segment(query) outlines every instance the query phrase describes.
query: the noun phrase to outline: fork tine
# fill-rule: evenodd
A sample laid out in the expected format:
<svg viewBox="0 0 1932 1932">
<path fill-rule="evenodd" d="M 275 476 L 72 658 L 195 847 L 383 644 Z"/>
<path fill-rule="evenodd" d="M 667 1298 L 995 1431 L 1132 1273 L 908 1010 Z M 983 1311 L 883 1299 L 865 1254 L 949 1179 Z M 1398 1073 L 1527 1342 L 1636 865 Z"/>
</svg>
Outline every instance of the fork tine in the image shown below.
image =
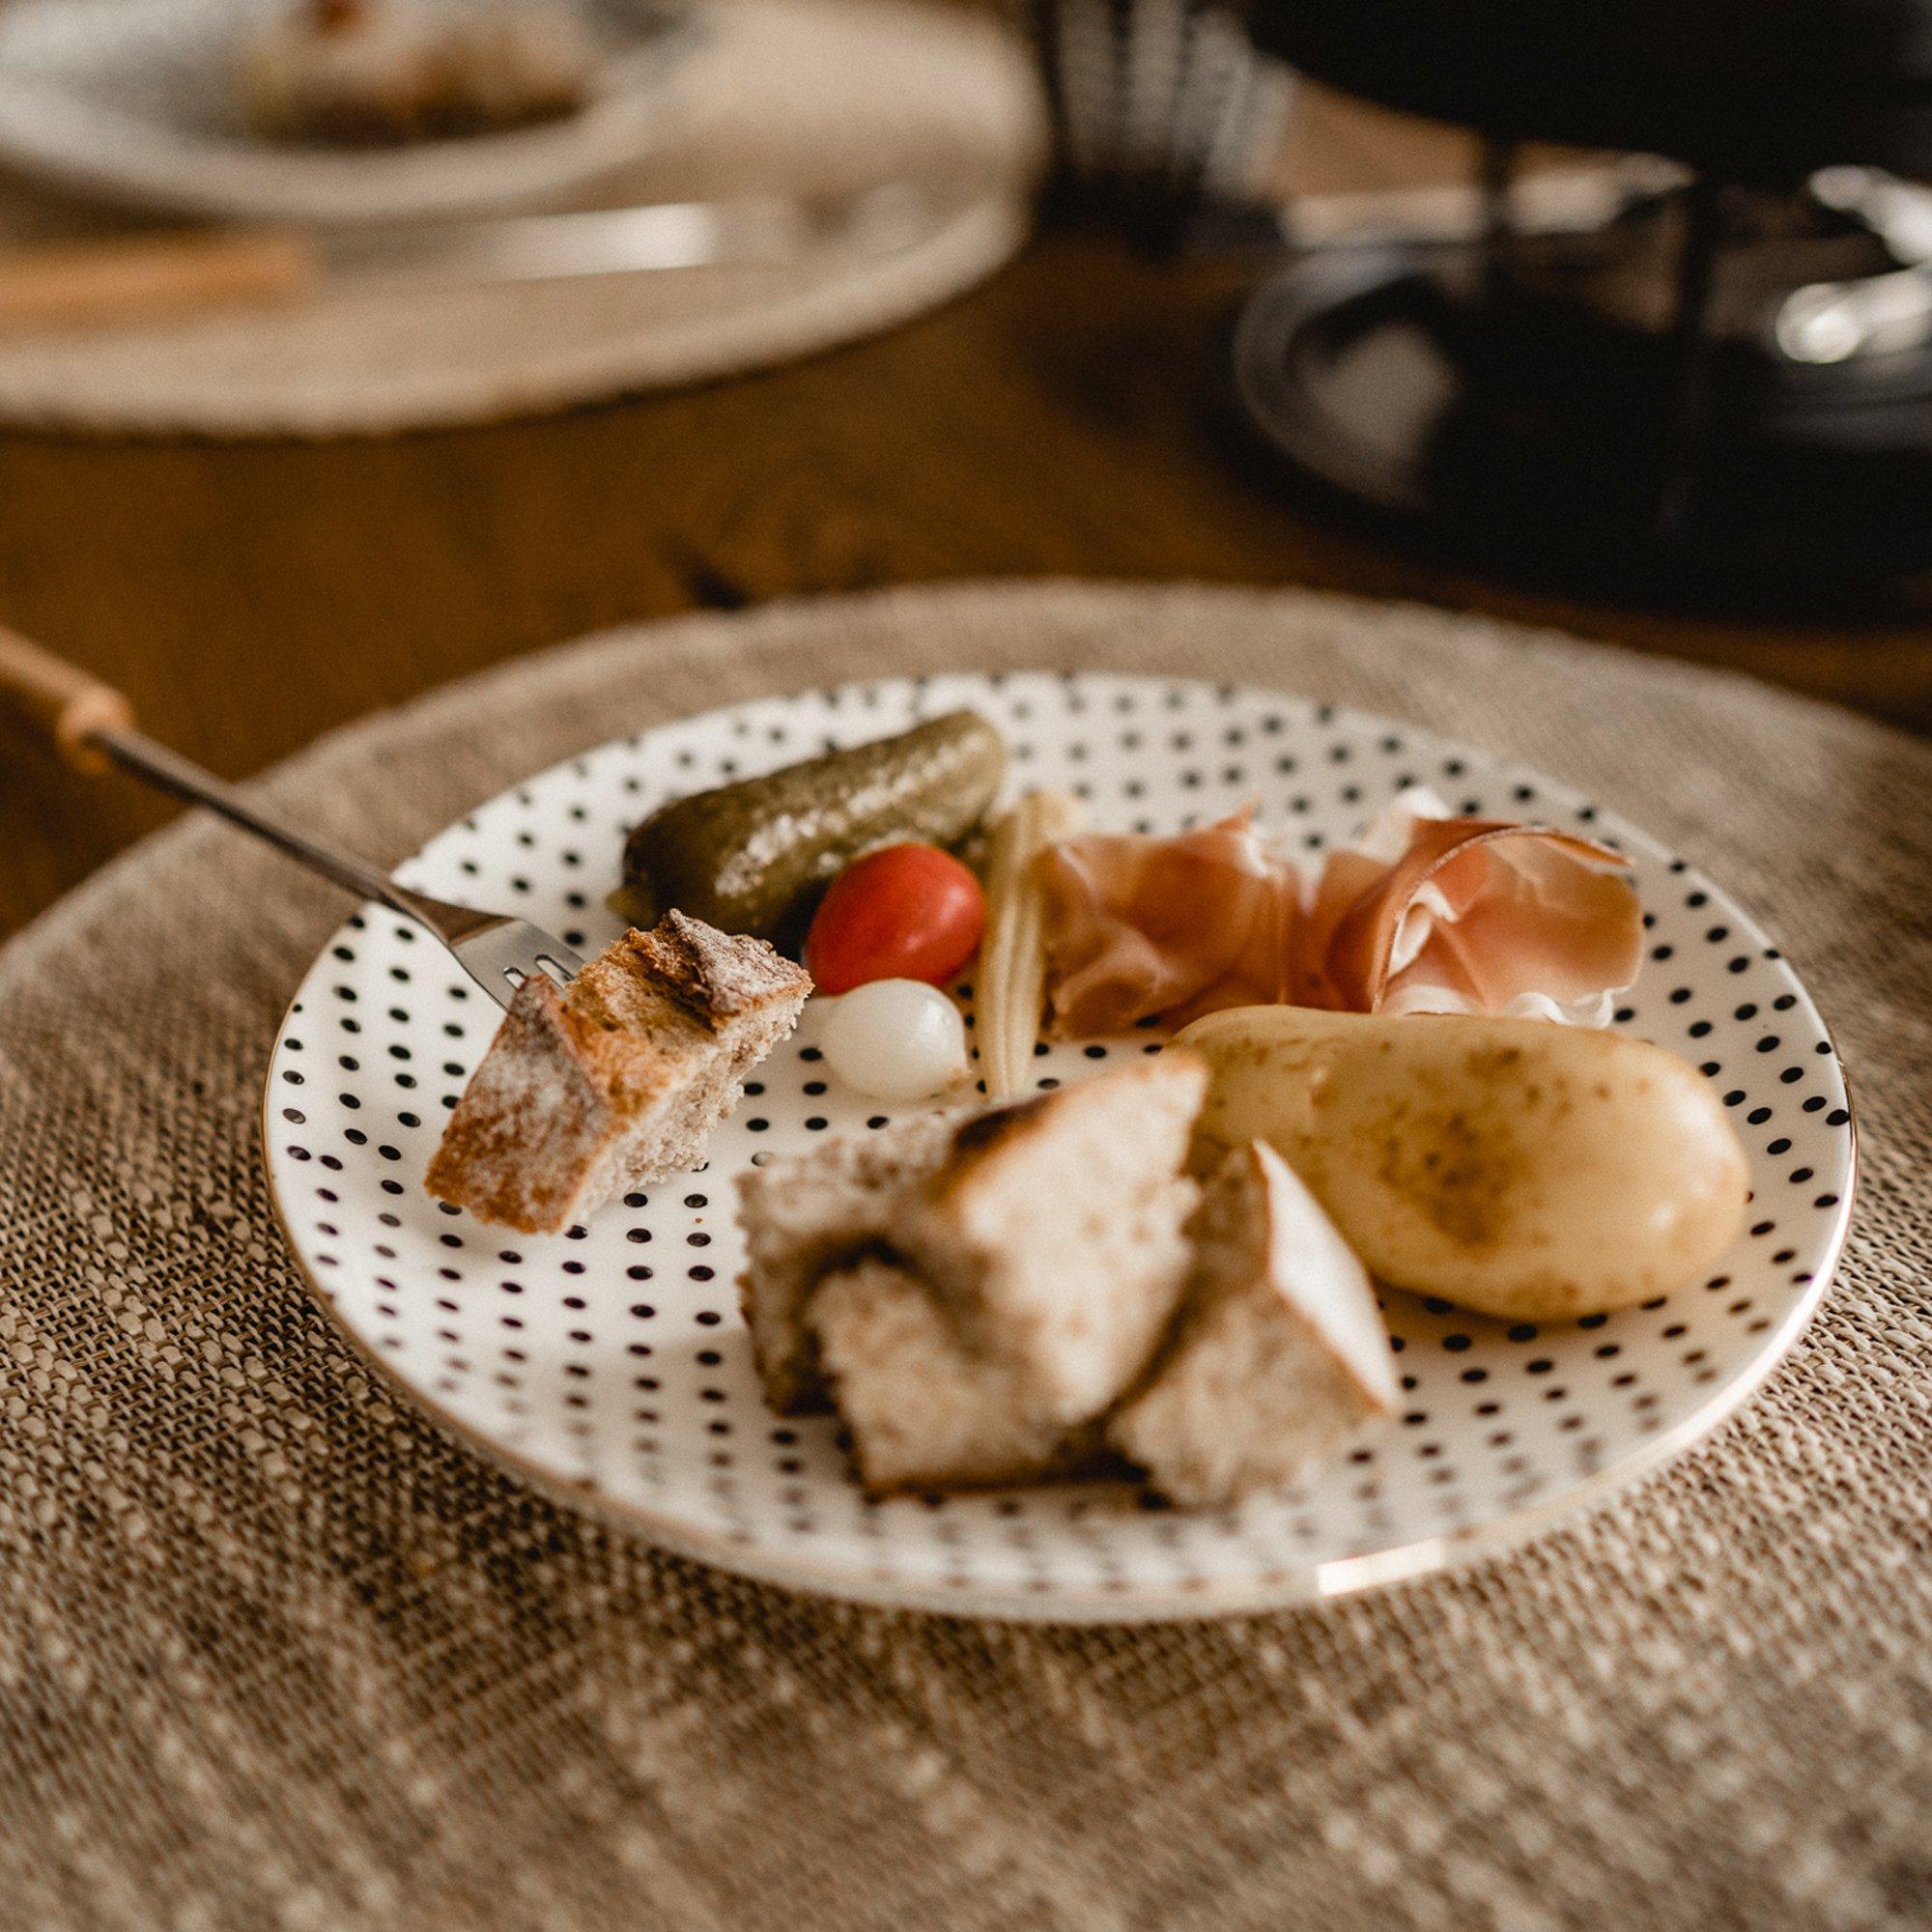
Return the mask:
<svg viewBox="0 0 1932 1932">
<path fill-rule="evenodd" d="M 447 940 L 451 952 L 468 973 L 501 1006 L 508 1008 L 523 980 L 539 974 L 565 987 L 585 963 L 576 952 L 550 934 L 526 921 L 498 918 Z"/>
<path fill-rule="evenodd" d="M 568 945 L 529 922 L 500 914 L 451 904 L 404 888 L 391 888 L 389 903 L 433 932 L 489 997 L 507 1009 L 520 984 L 533 973 L 542 973 L 559 986 L 566 986 L 586 963 Z"/>
</svg>

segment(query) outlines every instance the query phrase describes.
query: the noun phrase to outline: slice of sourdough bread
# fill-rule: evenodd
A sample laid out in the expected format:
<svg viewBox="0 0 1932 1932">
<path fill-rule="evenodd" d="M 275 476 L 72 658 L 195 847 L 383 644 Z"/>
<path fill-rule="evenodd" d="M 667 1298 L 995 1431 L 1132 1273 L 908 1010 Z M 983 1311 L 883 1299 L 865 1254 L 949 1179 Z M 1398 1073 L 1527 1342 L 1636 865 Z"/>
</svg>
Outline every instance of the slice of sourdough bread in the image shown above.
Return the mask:
<svg viewBox="0 0 1932 1932">
<path fill-rule="evenodd" d="M 541 975 L 526 980 L 450 1119 L 425 1181 L 430 1192 L 489 1221 L 532 1234 L 555 1232 L 584 1218 L 613 1194 L 701 1164 L 710 1131 L 740 1098 L 744 1075 L 791 1031 L 811 986 L 809 976 L 760 939 L 729 935 L 672 910 L 650 932 L 629 931 L 560 990 Z"/>
<path fill-rule="evenodd" d="M 874 1493 L 916 1488 L 989 1486 L 1022 1481 L 1064 1470 L 1099 1444 L 1096 1426 L 1078 1433 L 1041 1416 L 1024 1400 L 1015 1364 L 1001 1357 L 964 1349 L 947 1312 L 919 1276 L 874 1254 L 825 1276 L 811 1300 L 810 1321 L 825 1375 L 836 1389 L 861 1480 Z"/>
<path fill-rule="evenodd" d="M 1042 1418 L 1070 1425 L 1085 1422 L 1111 1406 L 1148 1364 L 1178 1302 L 1190 1259 L 1184 1230 L 1200 1190 L 1180 1173 L 1208 1081 L 1207 1065 L 1191 1052 L 1169 1050 L 1017 1105 L 976 1115 L 957 1127 L 948 1161 L 909 1192 L 894 1242 L 948 1307 L 967 1348 L 1012 1360 L 1022 1369 L 1025 1397 Z"/>
<path fill-rule="evenodd" d="M 804 1310 L 825 1275 L 868 1253 L 889 1247 L 903 1198 L 914 1183 L 935 1172 L 948 1156 L 960 1121 L 957 1114 L 933 1113 L 877 1132 L 829 1140 L 801 1154 L 775 1157 L 739 1177 L 740 1217 L 747 1243 L 747 1266 L 739 1284 L 757 1368 L 772 1406 L 781 1413 L 824 1406 L 829 1397 Z"/>
<path fill-rule="evenodd" d="M 1367 1273 L 1306 1187 L 1272 1149 L 1257 1141 L 1230 1151 L 1191 1226 L 1197 1260 L 1173 1332 L 1140 1386 L 1108 1420 L 1107 1439 L 1174 1501 L 1188 1505 L 1226 1505 L 1291 1480 L 1306 1463 L 1358 1424 L 1396 1407 L 1400 1390 L 1388 1335 Z"/>
<path fill-rule="evenodd" d="M 1192 1054 L 1150 1058 L 1019 1105 L 966 1118 L 934 1116 L 859 1144 L 838 1144 L 754 1170 L 740 1182 L 749 1264 L 742 1287 L 756 1357 L 775 1404 L 791 1407 L 830 1392 L 851 1429 L 862 1476 L 874 1488 L 991 1483 L 1058 1467 L 1092 1438 L 1092 1424 L 1142 1372 L 1169 1322 L 1188 1268 L 1184 1226 L 1199 1190 L 1179 1173 L 1206 1087 L 1206 1068 Z"/>
</svg>

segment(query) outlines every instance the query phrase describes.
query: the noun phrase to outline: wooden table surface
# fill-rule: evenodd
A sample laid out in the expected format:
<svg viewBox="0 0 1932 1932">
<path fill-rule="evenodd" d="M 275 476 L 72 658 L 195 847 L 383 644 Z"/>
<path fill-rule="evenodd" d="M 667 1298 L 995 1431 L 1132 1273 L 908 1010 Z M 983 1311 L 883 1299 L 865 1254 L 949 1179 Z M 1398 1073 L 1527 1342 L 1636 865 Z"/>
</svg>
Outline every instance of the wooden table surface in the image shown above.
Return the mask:
<svg viewBox="0 0 1932 1932">
<path fill-rule="evenodd" d="M 152 732 L 230 777 L 256 771 L 327 728 L 513 654 L 625 619 L 915 581 L 1052 574 L 1317 585 L 1491 611 L 1719 664 L 1932 729 L 1932 630 L 1776 629 L 1565 602 L 1417 561 L 1300 510 L 1234 449 L 1221 419 L 1218 325 L 1242 285 L 1227 265 L 1146 266 L 1100 238 L 1049 235 L 981 291 L 891 336 L 746 381 L 499 427 L 367 441 L 240 445 L 0 434 L 0 616 L 122 685 Z M 0 747 L 0 936 L 15 929 L 167 811 L 126 780 L 82 781 L 8 740 Z M 1322 102 L 1298 131 L 1294 178 L 1317 190 L 1441 178 L 1461 163 L 1460 140 L 1391 117 Z"/>
</svg>

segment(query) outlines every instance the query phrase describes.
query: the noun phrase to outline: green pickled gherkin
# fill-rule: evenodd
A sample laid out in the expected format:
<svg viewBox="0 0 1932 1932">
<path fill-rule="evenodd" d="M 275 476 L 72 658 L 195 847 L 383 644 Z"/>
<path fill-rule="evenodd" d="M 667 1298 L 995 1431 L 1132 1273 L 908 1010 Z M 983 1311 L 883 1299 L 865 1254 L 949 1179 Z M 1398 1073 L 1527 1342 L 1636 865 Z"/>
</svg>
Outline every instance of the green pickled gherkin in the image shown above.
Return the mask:
<svg viewBox="0 0 1932 1932">
<path fill-rule="evenodd" d="M 928 720 L 895 737 L 827 753 L 764 775 L 685 797 L 662 808 L 634 828 L 625 844 L 622 886 L 611 903 L 640 926 L 673 908 L 727 932 L 753 934 L 790 948 L 799 944 L 825 886 L 853 859 L 881 844 L 912 841 L 952 846 L 975 829 L 991 804 L 1004 773 L 1006 750 L 997 730 L 976 712 L 960 710 Z"/>
</svg>

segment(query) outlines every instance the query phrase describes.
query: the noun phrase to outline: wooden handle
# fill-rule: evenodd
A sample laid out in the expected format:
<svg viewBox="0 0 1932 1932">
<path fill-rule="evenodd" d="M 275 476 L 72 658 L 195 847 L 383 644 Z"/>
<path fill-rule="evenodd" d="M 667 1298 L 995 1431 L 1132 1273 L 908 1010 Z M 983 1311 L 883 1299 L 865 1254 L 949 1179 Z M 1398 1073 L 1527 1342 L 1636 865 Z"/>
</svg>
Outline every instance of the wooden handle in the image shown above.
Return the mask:
<svg viewBox="0 0 1932 1932">
<path fill-rule="evenodd" d="M 63 757 L 80 771 L 94 773 L 106 769 L 109 761 L 96 739 L 97 732 L 131 729 L 135 721 L 130 703 L 121 692 L 0 625 L 0 717 L 10 716 L 37 734 L 50 739 Z"/>
<path fill-rule="evenodd" d="M 53 327 L 124 324 L 229 306 L 285 299 L 308 291 L 320 277 L 322 265 L 316 246 L 299 235 L 276 230 L 147 235 L 101 242 L 29 246 L 0 253 L 0 330 L 15 332 Z"/>
</svg>

